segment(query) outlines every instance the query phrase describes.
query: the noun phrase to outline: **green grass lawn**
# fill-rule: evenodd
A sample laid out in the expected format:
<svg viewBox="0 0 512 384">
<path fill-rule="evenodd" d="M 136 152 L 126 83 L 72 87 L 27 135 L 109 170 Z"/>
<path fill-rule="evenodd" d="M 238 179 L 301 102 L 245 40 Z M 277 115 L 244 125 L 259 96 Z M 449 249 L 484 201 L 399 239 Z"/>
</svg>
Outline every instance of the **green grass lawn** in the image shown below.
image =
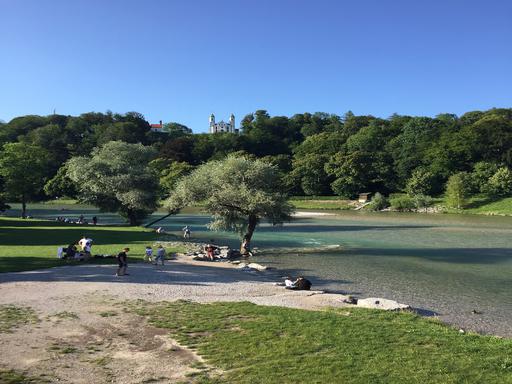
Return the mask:
<svg viewBox="0 0 512 384">
<path fill-rule="evenodd" d="M 512 197 L 504 198 L 498 198 L 496 199 L 490 198 L 484 195 L 479 195 L 469 198 L 464 212 L 476 214 L 497 215 L 512 215 Z"/>
<path fill-rule="evenodd" d="M 426 383 L 512 383 L 512 340 L 461 333 L 438 322 L 419 317 L 411 313 L 394 313 L 374 310 L 354 309 L 342 309 L 327 311 L 307 311 L 287 308 L 258 306 L 250 303 L 225 303 L 203 304 L 182 302 L 151 304 L 139 302 L 134 306 L 139 314 L 145 315 L 153 325 L 168 329 L 179 342 L 194 349 L 213 367 L 225 371 L 220 378 L 208 373 L 206 369 L 198 375 L 201 383 Z"/>
<path fill-rule="evenodd" d="M 290 203 L 297 209 L 324 210 L 347 210 L 354 208 L 349 205 L 350 201 L 336 196 L 295 196 L 290 199 Z"/>
<path fill-rule="evenodd" d="M 142 258 L 145 246 L 153 244 L 156 239 L 156 235 L 153 231 L 138 227 L 114 226 L 82 226 L 44 220 L 24 219 L 0 217 L 0 272 L 29 270 L 78 263 L 73 261 L 61 260 L 56 258 L 58 246 L 66 246 L 86 235 L 94 240 L 92 254 L 118 254 L 123 247 L 130 247 L 130 257 L 134 259 Z M 115 259 L 90 259 L 94 263 L 116 263 Z M 178 251 L 169 248 L 169 252 Z"/>
</svg>

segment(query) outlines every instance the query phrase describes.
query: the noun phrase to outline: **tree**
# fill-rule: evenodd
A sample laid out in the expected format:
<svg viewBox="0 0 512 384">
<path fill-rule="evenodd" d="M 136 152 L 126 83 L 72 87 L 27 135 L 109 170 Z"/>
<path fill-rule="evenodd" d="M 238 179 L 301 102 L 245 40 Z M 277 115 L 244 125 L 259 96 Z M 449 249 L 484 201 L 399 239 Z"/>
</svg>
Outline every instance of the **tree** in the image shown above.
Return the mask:
<svg viewBox="0 0 512 384">
<path fill-rule="evenodd" d="M 9 143 L 4 145 L 3 150 L 0 154 L 0 176 L 2 176 L 4 181 L 4 188 L 7 196 L 15 201 L 21 202 L 22 206 L 22 217 L 26 218 L 26 204 L 39 196 L 45 183 L 49 166 L 49 153 L 44 149 L 36 146 L 26 145 L 19 143 Z"/>
<path fill-rule="evenodd" d="M 329 184 L 331 179 L 324 169 L 324 165 L 328 160 L 329 157 L 315 154 L 308 154 L 303 156 L 297 157 L 293 160 L 293 169 L 289 177 L 290 181 L 289 184 L 293 185 L 295 184 L 299 185 L 305 195 L 322 195 L 330 192 Z"/>
<path fill-rule="evenodd" d="M 279 172 L 276 167 L 260 160 L 253 160 L 243 157 L 236 157 L 231 155 L 223 160 L 217 161 L 211 161 L 197 168 L 189 175 L 184 177 L 179 181 L 165 205 L 171 212 L 202 201 L 204 208 L 214 217 L 208 227 L 213 230 L 229 230 L 238 231 L 250 243 L 256 227 L 261 220 L 266 219 L 274 225 L 280 224 L 289 219 L 293 210 L 281 188 L 282 182 Z"/>
<path fill-rule="evenodd" d="M 495 175 L 499 168 L 498 164 L 487 162 L 482 162 L 475 163 L 473 170 L 471 174 L 473 183 L 473 188 L 475 192 L 488 193 L 488 183 L 490 178 Z"/>
<path fill-rule="evenodd" d="M 75 185 L 71 179 L 67 175 L 67 164 L 65 164 L 57 171 L 56 175 L 45 184 L 44 189 L 45 194 L 49 197 L 56 198 L 66 196 L 66 197 L 75 198 L 77 194 L 77 190 Z"/>
<path fill-rule="evenodd" d="M 158 177 L 148 165 L 156 154 L 153 148 L 138 144 L 130 144 L 118 141 L 106 143 L 103 147 L 93 149 L 92 157 L 76 157 L 67 162 L 67 176 L 78 185 L 79 195 L 81 201 L 92 204 L 107 212 L 117 212 L 128 220 L 131 226 L 139 224 L 145 217 L 157 208 Z"/>
<path fill-rule="evenodd" d="M 164 196 L 167 196 L 169 192 L 175 187 L 179 179 L 184 176 L 190 173 L 195 167 L 185 162 L 171 162 L 168 167 L 161 171 L 160 176 L 160 186 Z"/>
<path fill-rule="evenodd" d="M 509 168 L 505 167 L 501 167 L 496 171 L 494 175 L 489 178 L 486 188 L 485 187 L 486 192 L 494 196 L 510 196 L 512 193 L 512 173 Z"/>
<path fill-rule="evenodd" d="M 458 173 L 450 176 L 446 185 L 445 199 L 448 206 L 459 209 L 463 208 L 467 194 L 467 177 L 462 173 Z"/>
<path fill-rule="evenodd" d="M 406 191 L 409 196 L 422 195 L 430 195 L 433 189 L 433 185 L 435 181 L 434 176 L 431 172 L 423 168 L 417 168 L 412 174 L 412 175 L 407 182 L 406 187 Z"/>
</svg>

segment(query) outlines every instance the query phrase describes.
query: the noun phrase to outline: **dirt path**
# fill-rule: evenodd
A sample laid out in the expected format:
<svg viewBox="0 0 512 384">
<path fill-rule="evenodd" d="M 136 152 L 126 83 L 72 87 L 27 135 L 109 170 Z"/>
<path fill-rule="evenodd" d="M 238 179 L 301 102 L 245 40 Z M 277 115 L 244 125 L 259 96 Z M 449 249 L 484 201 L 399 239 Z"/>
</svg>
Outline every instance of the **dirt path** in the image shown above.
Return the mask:
<svg viewBox="0 0 512 384">
<path fill-rule="evenodd" d="M 202 360 L 192 352 L 180 346 L 162 330 L 151 326 L 135 314 L 124 311 L 124 301 L 138 299 L 154 301 L 186 299 L 201 302 L 224 301 L 248 301 L 264 305 L 278 305 L 302 308 L 319 308 L 327 306 L 343 306 L 341 295 L 320 295 L 304 291 L 288 291 L 274 285 L 277 275 L 270 273 L 249 273 L 230 268 L 220 263 L 192 263 L 182 260 L 171 262 L 159 269 L 147 264 L 134 264 L 129 267 L 130 276 L 115 277 L 115 266 L 97 265 L 72 266 L 25 272 L 0 274 L 0 305 L 12 305 L 33 308 L 39 320 L 36 324 L 22 324 L 10 333 L 0 333 L 0 370 L 13 369 L 49 382 L 82 383 L 158 383 L 191 382 L 189 375 L 195 373 Z"/>
</svg>

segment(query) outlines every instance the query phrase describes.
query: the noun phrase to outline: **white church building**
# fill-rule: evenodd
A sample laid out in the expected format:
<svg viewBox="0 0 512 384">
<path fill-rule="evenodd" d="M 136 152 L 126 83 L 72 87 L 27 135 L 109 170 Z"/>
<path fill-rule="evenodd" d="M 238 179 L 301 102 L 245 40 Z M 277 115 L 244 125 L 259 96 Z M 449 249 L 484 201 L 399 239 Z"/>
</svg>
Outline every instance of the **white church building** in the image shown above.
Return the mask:
<svg viewBox="0 0 512 384">
<path fill-rule="evenodd" d="M 238 133 L 239 130 L 235 128 L 235 117 L 232 113 L 229 119 L 229 122 L 225 122 L 221 120 L 220 122 L 216 123 L 214 114 L 212 113 L 209 118 L 209 133 L 216 133 L 225 132 L 234 133 Z"/>
</svg>

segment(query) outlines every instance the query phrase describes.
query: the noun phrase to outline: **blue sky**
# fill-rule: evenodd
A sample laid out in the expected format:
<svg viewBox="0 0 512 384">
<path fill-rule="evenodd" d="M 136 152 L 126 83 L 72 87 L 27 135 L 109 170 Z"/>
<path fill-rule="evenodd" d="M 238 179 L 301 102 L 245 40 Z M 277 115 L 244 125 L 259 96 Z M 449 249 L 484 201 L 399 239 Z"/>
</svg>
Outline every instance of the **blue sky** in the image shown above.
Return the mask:
<svg viewBox="0 0 512 384">
<path fill-rule="evenodd" d="M 267 109 L 271 115 L 291 115 L 295 113 L 322 111 L 341 115 L 350 109 L 355 113 L 387 117 L 393 113 L 431 116 L 446 112 L 461 114 L 470 110 L 512 106 L 512 1 L 433 0 L 429 1 L 394 0 L 160 0 L 0 0 L 0 119 L 7 121 L 18 115 L 56 113 L 75 115 L 88 111 L 141 112 L 150 122 L 175 121 L 188 125 L 196 132 L 207 131 L 209 113 L 215 112 L 217 119 L 227 120 L 232 111 L 237 118 L 237 124 L 244 115 L 259 109 Z"/>
</svg>

